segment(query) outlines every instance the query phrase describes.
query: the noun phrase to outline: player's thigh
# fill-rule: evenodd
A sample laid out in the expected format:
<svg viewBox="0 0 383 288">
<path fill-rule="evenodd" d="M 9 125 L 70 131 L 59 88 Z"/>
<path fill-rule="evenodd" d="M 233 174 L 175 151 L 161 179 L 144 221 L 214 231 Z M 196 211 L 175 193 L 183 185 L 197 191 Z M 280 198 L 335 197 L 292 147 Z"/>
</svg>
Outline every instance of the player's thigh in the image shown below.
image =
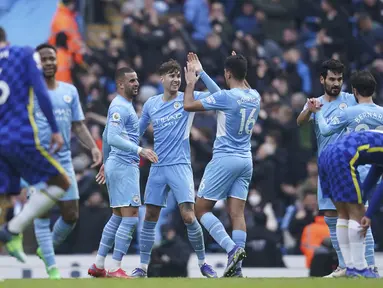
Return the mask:
<svg viewBox="0 0 383 288">
<path fill-rule="evenodd" d="M 169 190 L 166 179 L 165 174 L 164 166 L 157 167 L 159 166 L 152 166 L 150 170 L 148 179 L 146 185 L 145 191 L 144 202 L 146 204 L 162 207 L 166 207 L 166 202 Z"/>
<path fill-rule="evenodd" d="M 36 146 L 15 146 L 12 150 L 9 156 L 8 160 L 12 161 L 13 165 L 18 171 L 21 177 L 31 185 L 33 185 L 42 182 L 47 182 L 52 179 L 56 179 L 59 184 L 66 190 L 69 186 L 70 182 L 63 168 L 56 159 L 41 147 L 37 148 Z"/>
<path fill-rule="evenodd" d="M 177 165 L 173 165 L 166 167 L 166 178 L 172 192 L 176 198 L 177 204 L 186 203 L 195 203 L 195 195 L 193 175 L 191 165 L 185 164 L 179 164 Z"/>
<path fill-rule="evenodd" d="M 343 156 L 335 166 L 334 172 L 337 173 L 331 179 L 332 198 L 334 202 L 343 202 L 348 203 L 363 204 L 363 196 L 359 174 L 355 166 L 351 164 L 348 158 Z"/>
<path fill-rule="evenodd" d="M 332 168 L 330 162 L 329 164 L 327 153 L 323 152 L 320 156 L 318 160 L 318 182 L 317 195 L 318 207 L 320 211 L 329 210 L 337 210 L 333 203 L 332 198 L 331 178 L 334 172 L 327 170 Z"/>
<path fill-rule="evenodd" d="M 17 170 L 12 167 L 12 166 L 7 160 L 0 156 L 0 195 L 17 195 L 19 194 L 21 189 L 20 184 L 20 176 Z"/>
<path fill-rule="evenodd" d="M 69 166 L 71 167 L 64 167 L 66 173 L 70 179 L 71 184 L 70 185 L 69 189 L 68 189 L 60 200 L 61 201 L 70 201 L 75 200 L 75 201 L 79 200 L 79 193 L 77 181 L 75 173 L 72 165 Z"/>
<path fill-rule="evenodd" d="M 252 159 L 250 158 L 239 158 L 237 161 L 237 168 L 240 172 L 241 171 L 235 180 L 231 187 L 229 192 L 228 193 L 228 197 L 234 198 L 245 201 L 247 200 L 249 185 L 250 184 L 253 172 L 253 168 Z"/>
<path fill-rule="evenodd" d="M 110 207 L 115 208 L 126 207 L 130 206 L 137 207 L 141 205 L 140 193 L 139 186 L 139 171 L 138 167 L 121 163 L 117 161 L 108 159 L 105 165 L 106 184 L 108 191 L 110 203 Z"/>
<path fill-rule="evenodd" d="M 208 164 L 205 169 L 205 171 L 199 187 L 198 194 L 197 194 L 199 198 L 216 201 L 227 198 L 229 190 L 233 184 L 236 177 L 236 168 L 232 161 L 231 157 L 220 157 L 218 158 L 213 158 Z"/>
</svg>

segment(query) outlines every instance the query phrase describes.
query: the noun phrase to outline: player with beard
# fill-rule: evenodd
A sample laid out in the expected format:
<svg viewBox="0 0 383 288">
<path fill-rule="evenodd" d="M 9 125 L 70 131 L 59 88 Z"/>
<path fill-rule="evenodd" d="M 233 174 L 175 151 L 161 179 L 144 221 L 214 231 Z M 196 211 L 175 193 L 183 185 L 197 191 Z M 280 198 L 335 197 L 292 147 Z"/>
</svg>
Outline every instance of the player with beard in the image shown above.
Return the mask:
<svg viewBox="0 0 383 288">
<path fill-rule="evenodd" d="M 319 126 L 318 117 L 314 114 L 317 110 L 318 106 L 322 106 L 321 111 L 326 123 L 330 123 L 334 117 L 347 108 L 357 104 L 356 100 L 353 94 L 346 93 L 341 91 L 343 83 L 344 66 L 339 60 L 330 59 L 322 63 L 322 68 L 320 80 L 324 88 L 325 94 L 315 99 L 309 99 L 297 119 L 297 124 L 300 125 L 310 122 L 314 123 L 314 128 L 317 140 L 318 152 L 318 158 L 325 147 L 336 140 L 346 132 L 346 130 L 340 131 L 329 136 L 322 135 Z M 339 265 L 335 271 L 326 277 L 331 278 L 346 277 L 346 266 L 339 245 L 337 238 L 337 225 L 338 217 L 336 208 L 330 198 L 323 198 L 320 182 L 318 180 L 318 200 L 319 210 L 324 212 L 326 224 L 328 225 L 330 232 L 330 236 L 332 244 L 337 253 Z M 366 259 L 369 266 L 374 266 L 374 257 L 369 255 L 374 249 L 374 240 L 370 229 L 366 239 Z"/>
<path fill-rule="evenodd" d="M 121 262 L 123 257 L 127 252 L 131 242 L 138 220 L 138 210 L 141 203 L 139 183 L 139 156 L 145 158 L 154 163 L 158 162 L 158 157 L 153 151 L 139 147 L 139 125 L 138 118 L 132 103 L 134 97 L 138 96 L 139 81 L 136 73 L 132 68 L 125 67 L 117 70 L 116 75 L 117 95 L 110 105 L 107 118 L 107 123 L 103 135 L 103 144 L 104 164 L 101 169 L 97 179 L 102 175 L 102 182 L 105 177 L 108 190 L 110 203 L 113 213 L 110 219 L 104 228 L 95 263 L 88 269 L 88 274 L 94 277 L 130 278 L 121 267 Z M 114 244 L 111 269 L 107 272 L 105 269 L 105 258 Z"/>
<path fill-rule="evenodd" d="M 60 133 L 64 136 L 64 144 L 61 150 L 54 155 L 56 159 L 62 166 L 71 180 L 71 185 L 64 195 L 58 203 L 61 212 L 61 216 L 55 223 L 53 227 L 53 234 L 50 230 L 50 223 L 49 214 L 34 220 L 35 235 L 39 246 L 37 250 L 37 254 L 44 262 L 50 279 L 60 279 L 60 274 L 56 265 L 54 251 L 67 237 L 73 229 L 78 219 L 79 211 L 79 193 L 75 174 L 72 161 L 70 145 L 71 141 L 71 130 L 75 134 L 82 143 L 91 151 L 94 163 L 92 167 L 100 166 L 102 162 L 102 155 L 84 122 L 84 115 L 80 103 L 78 92 L 73 85 L 56 80 L 55 75 L 57 71 L 57 59 L 56 48 L 48 44 L 41 44 L 35 49 L 40 55 L 43 71 L 44 78 L 48 88 L 48 92 L 53 106 L 53 109 Z M 47 149 L 50 145 L 51 131 L 49 124 L 46 118 L 43 114 L 39 105 L 35 105 L 33 113 L 35 118 L 39 133 L 40 144 Z"/>
</svg>

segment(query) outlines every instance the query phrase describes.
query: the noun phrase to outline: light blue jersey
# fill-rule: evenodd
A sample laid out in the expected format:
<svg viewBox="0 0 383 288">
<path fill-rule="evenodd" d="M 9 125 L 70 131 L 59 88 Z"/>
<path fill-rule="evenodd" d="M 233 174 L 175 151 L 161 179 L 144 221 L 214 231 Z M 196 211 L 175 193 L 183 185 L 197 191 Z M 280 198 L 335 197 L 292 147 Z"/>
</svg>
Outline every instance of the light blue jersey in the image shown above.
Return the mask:
<svg viewBox="0 0 383 288">
<path fill-rule="evenodd" d="M 149 204 L 162 207 L 166 207 L 166 201 L 170 190 L 173 192 L 178 204 L 185 203 L 194 203 L 195 196 L 193 174 L 191 166 L 190 152 L 190 142 L 189 137 L 195 113 L 185 111 L 183 108 L 184 92 L 178 92 L 178 95 L 173 100 L 167 101 L 163 101 L 163 94 L 157 95 L 152 97 L 144 104 L 139 126 L 141 137 L 150 123 L 152 123 L 154 136 L 154 150 L 158 156 L 158 163 L 153 163 L 150 172 L 146 187 L 145 196 L 145 204 Z M 198 100 L 211 95 L 211 92 L 194 92 L 194 98 Z M 218 86 L 212 89 L 220 90 Z"/>
<path fill-rule="evenodd" d="M 125 99 L 124 97 L 117 95 L 110 105 L 107 118 L 107 124 L 105 129 L 104 136 L 111 149 L 107 159 L 112 159 L 122 163 L 137 166 L 139 162 L 138 149 L 139 139 L 138 118 L 132 103 Z M 129 145 L 126 147 L 123 145 Z"/>
<path fill-rule="evenodd" d="M 253 128 L 258 116 L 260 109 L 260 95 L 256 90 L 242 89 L 235 88 L 230 90 L 222 90 L 200 101 L 206 110 L 217 110 L 217 130 L 216 139 L 214 145 L 213 158 L 206 167 L 198 192 L 198 197 L 210 200 L 215 201 L 232 197 L 246 201 L 247 197 L 249 184 L 251 180 L 253 168 L 252 161 L 250 140 Z"/>
<path fill-rule="evenodd" d="M 193 112 L 188 112 L 183 109 L 184 92 L 179 92 L 176 98 L 170 101 L 163 101 L 163 94 L 157 95 L 150 98 L 144 104 L 141 117 L 139 123 L 140 137 L 144 134 L 149 124 L 152 123 L 154 136 L 154 150 L 158 156 L 158 163 L 153 163 L 152 166 L 162 166 L 178 164 L 191 164 L 190 155 L 190 144 L 189 137 L 195 113 Z M 204 98 L 211 94 L 208 92 L 194 92 L 194 98 L 197 100 Z"/>
<path fill-rule="evenodd" d="M 120 95 L 117 96 L 110 105 L 107 118 L 107 123 L 103 135 L 103 142 L 108 144 L 109 149 L 104 150 L 104 155 L 107 159 L 105 162 L 105 168 L 106 182 L 109 194 L 110 206 L 113 208 L 132 206 L 140 206 L 141 204 L 139 185 L 139 170 L 138 166 L 139 162 L 138 150 L 139 138 L 138 118 L 132 103 Z"/>
<path fill-rule="evenodd" d="M 324 98 L 324 96 L 319 97 L 318 99 L 323 105 L 321 109 L 326 123 L 330 123 L 334 117 L 342 111 L 349 107 L 356 105 L 357 103 L 353 94 L 342 92 L 335 100 L 331 102 L 327 102 Z M 312 114 L 310 120 L 314 121 L 314 128 L 316 136 L 318 149 L 318 157 L 325 147 L 329 144 L 335 141 L 342 135 L 346 132 L 345 131 L 341 131 L 330 136 L 326 136 L 322 135 L 319 126 L 318 120 L 315 114 Z M 337 210 L 331 200 L 327 198 L 323 198 L 322 191 L 320 186 L 320 182 L 318 177 L 318 191 L 317 193 L 319 210 Z M 303 110 L 307 110 L 307 104 L 306 104 Z"/>
<path fill-rule="evenodd" d="M 206 98 L 201 100 L 202 104 L 206 110 L 217 110 L 217 130 L 213 153 L 215 157 L 223 155 L 234 155 L 244 157 L 251 157 L 251 149 L 250 140 L 253 127 L 257 120 L 260 109 L 260 95 L 256 90 L 242 89 L 235 88 L 230 90 L 222 90 Z"/>
<path fill-rule="evenodd" d="M 319 97 L 318 99 L 323 106 L 322 106 L 321 110 L 326 121 L 326 123 L 330 123 L 333 117 L 337 115 L 342 111 L 349 107 L 356 105 L 357 103 L 353 94 L 346 93 L 342 91 L 339 96 L 335 100 L 331 102 L 327 102 L 324 98 L 324 96 Z M 315 127 L 314 127 L 317 140 L 318 150 L 318 157 L 322 150 L 329 144 L 333 142 L 338 139 L 341 135 L 345 133 L 345 131 L 340 131 L 330 136 L 323 136 L 320 131 L 319 127 L 318 120 L 315 114 L 312 114 L 311 118 L 314 122 Z M 304 110 L 308 107 L 305 105 Z"/>
<path fill-rule="evenodd" d="M 52 90 L 48 90 L 52 104 L 54 113 L 58 126 L 59 130 L 62 135 L 64 141 L 64 145 L 57 154 L 57 158 L 62 165 L 71 164 L 71 151 L 70 146 L 72 122 L 75 122 L 84 120 L 84 115 L 81 106 L 77 89 L 73 85 L 58 81 L 58 85 L 56 89 Z M 34 114 L 39 133 L 38 133 L 41 145 L 46 149 L 49 149 L 51 138 L 51 128 L 46 118 L 40 108 L 37 101 L 35 101 Z"/>
<path fill-rule="evenodd" d="M 71 186 L 60 200 L 63 201 L 75 200 L 79 199 L 79 193 L 75 174 L 72 163 L 70 142 L 71 144 L 71 135 L 72 123 L 84 120 L 84 115 L 81 106 L 77 89 L 73 85 L 63 82 L 57 81 L 57 88 L 53 90 L 48 90 L 54 113 L 57 123 L 59 131 L 63 137 L 64 143 L 63 147 L 54 156 L 60 163 L 70 178 L 71 182 Z M 34 116 L 38 129 L 39 133 L 38 133 L 41 144 L 47 150 L 49 149 L 51 138 L 51 128 L 36 100 L 34 108 Z"/>
<path fill-rule="evenodd" d="M 373 103 L 363 103 L 351 107 L 341 111 L 333 117 L 331 122 L 327 125 L 321 111 L 317 112 L 318 126 L 323 136 L 331 135 L 337 133 L 343 134 L 347 134 L 355 131 L 355 132 L 368 130 L 383 130 L 383 107 L 377 105 Z M 360 177 L 361 181 L 363 182 L 368 173 L 371 166 L 369 165 L 365 165 L 357 167 Z"/>
</svg>

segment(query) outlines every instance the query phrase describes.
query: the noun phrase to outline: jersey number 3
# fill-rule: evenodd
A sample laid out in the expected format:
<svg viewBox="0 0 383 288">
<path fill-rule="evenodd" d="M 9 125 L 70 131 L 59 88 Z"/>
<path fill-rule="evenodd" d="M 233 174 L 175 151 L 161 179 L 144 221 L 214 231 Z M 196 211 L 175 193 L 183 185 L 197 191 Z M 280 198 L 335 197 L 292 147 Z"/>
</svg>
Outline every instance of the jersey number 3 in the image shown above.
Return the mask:
<svg viewBox="0 0 383 288">
<path fill-rule="evenodd" d="M 245 130 L 246 134 L 251 134 L 253 127 L 254 126 L 256 121 L 254 117 L 254 115 L 256 111 L 256 109 L 252 109 L 250 114 L 247 120 L 246 119 L 246 109 L 242 108 L 243 109 L 240 109 L 241 116 L 241 120 L 240 127 L 238 133 L 240 135 L 242 135 L 244 130 Z"/>
<path fill-rule="evenodd" d="M 5 81 L 0 80 L 0 105 L 3 105 L 7 100 L 10 94 L 10 89 L 8 85 Z"/>
</svg>

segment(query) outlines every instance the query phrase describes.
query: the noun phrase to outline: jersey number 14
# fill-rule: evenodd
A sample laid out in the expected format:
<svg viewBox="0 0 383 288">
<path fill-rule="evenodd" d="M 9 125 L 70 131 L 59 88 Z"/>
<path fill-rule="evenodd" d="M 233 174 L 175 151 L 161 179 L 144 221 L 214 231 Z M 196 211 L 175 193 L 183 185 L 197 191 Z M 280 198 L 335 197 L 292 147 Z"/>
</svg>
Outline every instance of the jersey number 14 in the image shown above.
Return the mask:
<svg viewBox="0 0 383 288">
<path fill-rule="evenodd" d="M 256 109 L 252 109 L 246 121 L 246 109 L 242 108 L 243 109 L 240 109 L 241 116 L 241 120 L 240 127 L 238 133 L 240 135 L 242 135 L 244 130 L 246 133 L 247 134 L 251 134 L 253 127 L 254 126 L 256 121 L 254 117 L 254 115 L 256 111 Z"/>
</svg>

